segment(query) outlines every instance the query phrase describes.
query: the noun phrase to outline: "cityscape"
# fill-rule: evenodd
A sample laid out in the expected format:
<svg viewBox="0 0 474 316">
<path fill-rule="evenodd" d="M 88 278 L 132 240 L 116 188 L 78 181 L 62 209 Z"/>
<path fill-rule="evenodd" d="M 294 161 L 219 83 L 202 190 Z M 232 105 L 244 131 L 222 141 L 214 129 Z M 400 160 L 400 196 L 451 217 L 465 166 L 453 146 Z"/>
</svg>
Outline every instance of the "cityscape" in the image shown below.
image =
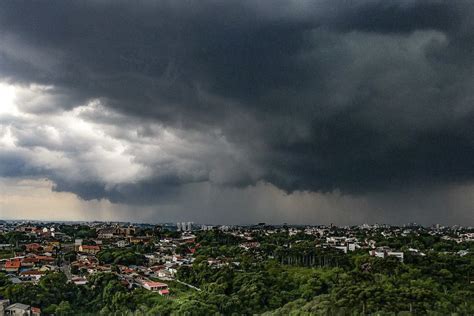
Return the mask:
<svg viewBox="0 0 474 316">
<path fill-rule="evenodd" d="M 31 221 L 1 221 L 0 226 L 0 294 L 7 298 L 0 300 L 0 312 L 6 315 L 131 314 L 136 315 L 189 314 L 231 314 L 235 313 L 275 315 L 302 314 L 388 313 L 439 314 L 470 314 L 473 307 L 473 288 L 474 227 L 447 227 L 439 225 L 424 227 L 413 223 L 401 226 L 367 225 L 339 227 L 332 225 L 304 226 L 255 224 L 246 226 L 202 225 L 186 222 L 158 224 L 137 224 L 118 222 L 96 222 L 66 223 Z"/>
<path fill-rule="evenodd" d="M 416 316 L 474 316 L 474 0 L 4 0 L 0 2 L 0 316 Z"/>
</svg>

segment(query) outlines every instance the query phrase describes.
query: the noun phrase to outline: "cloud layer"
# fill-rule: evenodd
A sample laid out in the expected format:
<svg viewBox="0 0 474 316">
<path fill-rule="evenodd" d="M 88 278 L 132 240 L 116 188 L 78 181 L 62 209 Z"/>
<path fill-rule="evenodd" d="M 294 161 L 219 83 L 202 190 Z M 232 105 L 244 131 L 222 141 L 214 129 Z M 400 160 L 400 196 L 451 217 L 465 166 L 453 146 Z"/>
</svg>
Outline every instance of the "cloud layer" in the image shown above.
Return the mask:
<svg viewBox="0 0 474 316">
<path fill-rule="evenodd" d="M 394 2 L 381 1 L 224 1 L 140 1 L 131 3 L 123 1 L 39 2 L 7 2 L 0 4 L 0 73 L 5 97 L 8 89 L 14 89 L 15 98 L 0 113 L 1 162 L 0 175 L 6 177 L 45 177 L 54 182 L 54 190 L 72 192 L 87 200 L 103 198 L 123 204 L 184 203 L 180 198 L 184 187 L 196 185 L 242 190 L 248 186 L 268 185 L 288 193 L 349 194 L 356 197 L 380 195 L 393 196 L 404 190 L 418 191 L 453 186 L 470 186 L 474 177 L 474 65 L 472 61 L 474 8 L 469 2 L 415 1 Z"/>
</svg>

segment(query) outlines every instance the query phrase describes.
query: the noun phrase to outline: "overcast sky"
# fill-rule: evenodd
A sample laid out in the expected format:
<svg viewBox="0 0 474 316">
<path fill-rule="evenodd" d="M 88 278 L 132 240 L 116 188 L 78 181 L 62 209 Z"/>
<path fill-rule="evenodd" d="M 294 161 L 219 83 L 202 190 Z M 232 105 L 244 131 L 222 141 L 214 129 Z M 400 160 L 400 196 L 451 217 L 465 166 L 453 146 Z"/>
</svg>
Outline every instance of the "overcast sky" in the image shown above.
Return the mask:
<svg viewBox="0 0 474 316">
<path fill-rule="evenodd" d="M 139 222 L 188 221 L 212 223 L 308 223 L 315 224 L 404 223 L 411 222 L 474 225 L 474 4 L 470 1 L 316 1 L 312 0 L 142 1 L 1 1 L 0 10 L 0 217 L 63 220 L 127 220 Z"/>
</svg>

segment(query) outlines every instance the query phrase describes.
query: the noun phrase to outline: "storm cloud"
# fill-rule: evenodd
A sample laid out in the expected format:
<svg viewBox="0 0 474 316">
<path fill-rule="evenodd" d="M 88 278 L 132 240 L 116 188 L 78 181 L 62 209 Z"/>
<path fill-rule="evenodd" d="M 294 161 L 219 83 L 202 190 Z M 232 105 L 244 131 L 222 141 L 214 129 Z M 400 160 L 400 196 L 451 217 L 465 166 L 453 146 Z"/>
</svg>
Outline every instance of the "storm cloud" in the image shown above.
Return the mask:
<svg viewBox="0 0 474 316">
<path fill-rule="evenodd" d="M 400 191 L 437 190 L 441 187 L 470 186 L 474 178 L 474 68 L 472 56 L 474 45 L 474 7 L 470 2 L 408 1 L 397 2 L 377 1 L 127 1 L 30 2 L 6 1 L 0 4 L 0 78 L 5 86 L 15 87 L 14 111 L 0 111 L 0 130 L 2 138 L 0 175 L 6 177 L 45 177 L 53 181 L 53 190 L 71 192 L 87 200 L 105 198 L 117 204 L 182 203 L 182 188 L 197 185 L 216 186 L 225 190 L 243 190 L 249 186 L 269 185 L 290 194 L 339 192 L 351 196 L 404 196 Z"/>
</svg>

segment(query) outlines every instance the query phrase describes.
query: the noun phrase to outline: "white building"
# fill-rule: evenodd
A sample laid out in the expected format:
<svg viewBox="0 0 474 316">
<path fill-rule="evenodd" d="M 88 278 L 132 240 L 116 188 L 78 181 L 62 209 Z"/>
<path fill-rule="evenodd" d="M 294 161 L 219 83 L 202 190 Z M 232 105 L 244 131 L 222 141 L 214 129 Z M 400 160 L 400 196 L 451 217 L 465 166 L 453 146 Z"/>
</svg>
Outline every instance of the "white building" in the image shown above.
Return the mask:
<svg viewBox="0 0 474 316">
<path fill-rule="evenodd" d="M 129 243 L 125 240 L 120 240 L 116 242 L 117 246 L 118 247 L 122 248 L 127 246 L 128 244 Z"/>
<path fill-rule="evenodd" d="M 148 290 L 152 291 L 156 291 L 168 289 L 168 285 L 164 283 L 152 281 L 142 281 L 142 287 Z"/>
</svg>

